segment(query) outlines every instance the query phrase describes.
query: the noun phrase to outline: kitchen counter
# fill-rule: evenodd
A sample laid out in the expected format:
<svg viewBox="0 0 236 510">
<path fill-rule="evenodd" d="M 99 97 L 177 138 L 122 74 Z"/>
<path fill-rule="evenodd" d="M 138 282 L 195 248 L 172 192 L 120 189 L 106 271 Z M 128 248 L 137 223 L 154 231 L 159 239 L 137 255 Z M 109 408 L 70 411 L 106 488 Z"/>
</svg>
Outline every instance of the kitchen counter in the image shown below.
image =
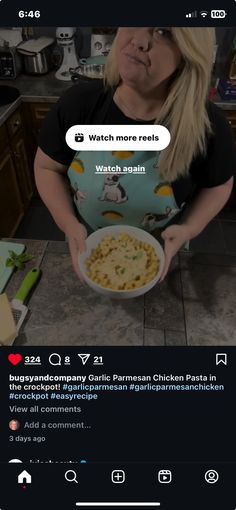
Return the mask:
<svg viewBox="0 0 236 510">
<path fill-rule="evenodd" d="M 217 92 L 214 99 L 214 103 L 218 106 L 224 110 L 236 110 L 236 100 L 229 100 L 227 101 L 221 98 L 218 92 Z"/>
<path fill-rule="evenodd" d="M 1 126 L 22 102 L 56 102 L 61 95 L 70 87 L 74 84 L 70 81 L 63 81 L 55 79 L 55 69 L 54 71 L 42 76 L 36 76 L 20 75 L 14 80 L 0 80 L 0 84 L 14 86 L 20 90 L 21 96 L 12 104 L 0 107 L 0 124 Z M 218 94 L 215 96 L 215 103 L 223 109 L 230 110 L 236 110 L 236 101 L 228 101 L 222 100 Z"/>
<path fill-rule="evenodd" d="M 75 275 L 72 266 L 67 243 L 63 241 L 21 240 L 12 239 L 12 241 L 26 244 L 27 252 L 35 256 L 24 271 L 17 270 L 12 276 L 5 290 L 10 300 L 13 298 L 26 272 L 39 263 L 42 270 L 42 276 L 28 303 L 30 312 L 14 345 L 35 345 L 120 345 L 124 346 L 147 345 L 219 345 L 223 346 L 236 345 L 236 297 L 235 290 L 236 268 L 236 255 L 228 255 L 221 253 L 187 253 L 182 251 L 173 259 L 170 271 L 165 281 L 157 285 L 144 296 L 129 300 L 112 300 L 96 293 L 86 285 L 82 285 Z"/>
<path fill-rule="evenodd" d="M 47 102 L 51 103 L 56 102 L 61 95 L 70 87 L 73 85 L 73 81 L 63 81 L 55 79 L 55 71 L 54 71 L 42 76 L 34 76 L 20 75 L 14 80 L 0 80 L 0 85 L 7 85 L 17 87 L 22 95 L 14 102 L 8 105 L 2 106 L 0 108 L 0 124 L 1 126 L 16 109 L 22 102 Z"/>
<path fill-rule="evenodd" d="M 39 76 L 30 76 L 22 74 L 18 76 L 15 80 L 0 80 L 0 84 L 5 85 L 13 86 L 19 89 L 23 101 L 47 101 L 52 100 L 56 101 L 61 94 L 66 91 L 69 87 L 73 85 L 73 81 L 65 81 L 59 80 L 55 78 L 55 71 Z"/>
</svg>

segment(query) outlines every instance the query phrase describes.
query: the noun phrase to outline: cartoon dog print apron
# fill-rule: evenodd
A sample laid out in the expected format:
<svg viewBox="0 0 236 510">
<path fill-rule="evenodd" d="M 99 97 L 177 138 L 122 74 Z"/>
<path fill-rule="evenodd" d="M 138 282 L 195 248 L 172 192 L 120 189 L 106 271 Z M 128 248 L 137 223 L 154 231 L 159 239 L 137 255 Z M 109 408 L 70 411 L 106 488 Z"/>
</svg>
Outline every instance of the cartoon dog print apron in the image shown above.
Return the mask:
<svg viewBox="0 0 236 510">
<path fill-rule="evenodd" d="M 148 151 L 144 152 L 122 151 L 105 151 L 101 152 L 95 151 L 82 151 L 77 152 L 68 170 L 68 175 L 74 195 L 74 201 L 80 215 L 93 230 L 107 226 L 125 224 L 141 228 L 150 232 L 158 227 L 163 228 L 180 210 L 177 206 L 171 184 L 160 177 L 158 170 L 159 153 Z M 110 172 L 101 173 L 96 169 L 109 166 L 124 169 L 125 173 Z M 131 173 L 128 167 L 145 167 L 145 173 Z"/>
</svg>

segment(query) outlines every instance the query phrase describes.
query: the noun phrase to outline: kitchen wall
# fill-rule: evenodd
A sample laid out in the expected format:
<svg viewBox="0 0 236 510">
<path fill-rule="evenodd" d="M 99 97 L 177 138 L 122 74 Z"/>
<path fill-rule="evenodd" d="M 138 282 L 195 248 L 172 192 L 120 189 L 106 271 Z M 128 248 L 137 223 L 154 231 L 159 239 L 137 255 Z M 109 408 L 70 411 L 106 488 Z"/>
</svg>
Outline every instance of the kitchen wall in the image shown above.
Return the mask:
<svg viewBox="0 0 236 510">
<path fill-rule="evenodd" d="M 228 69 L 229 58 L 232 58 L 232 51 L 234 39 L 236 43 L 236 27 L 231 27 L 229 28 L 216 28 L 216 35 L 218 47 L 216 62 L 215 70 L 215 74 L 222 77 L 228 77 L 226 76 Z"/>
<path fill-rule="evenodd" d="M 76 32 L 76 36 L 75 40 L 76 48 L 77 52 L 80 57 L 87 57 L 91 54 L 90 53 L 91 27 L 83 27 L 81 28 L 77 27 Z M 34 37 L 36 38 L 45 35 L 56 38 L 56 27 L 34 27 Z"/>
<path fill-rule="evenodd" d="M 218 48 L 216 64 L 216 75 L 223 75 L 224 71 L 227 66 L 227 62 L 230 56 L 233 40 L 236 35 L 236 27 L 229 28 L 221 27 L 217 27 L 216 30 L 216 36 Z M 91 27 L 78 27 L 76 33 L 76 46 L 77 52 L 81 57 L 85 57 L 90 55 L 90 47 L 91 31 Z M 55 38 L 55 27 L 34 27 L 34 36 L 38 37 L 42 35 L 47 35 Z"/>
<path fill-rule="evenodd" d="M 215 70 L 216 74 L 222 76 L 227 66 L 228 59 L 230 58 L 230 54 L 232 50 L 232 45 L 235 36 L 236 39 L 236 27 L 224 28 L 226 27 L 217 27 L 216 30 L 216 36 L 218 47 Z M 91 27 L 77 27 L 76 32 L 76 36 L 75 40 L 77 53 L 81 57 L 86 57 L 90 55 Z M 33 33 L 35 34 L 32 36 L 36 38 L 44 35 L 56 38 L 55 37 L 56 31 L 56 26 L 52 27 L 33 27 Z"/>
</svg>

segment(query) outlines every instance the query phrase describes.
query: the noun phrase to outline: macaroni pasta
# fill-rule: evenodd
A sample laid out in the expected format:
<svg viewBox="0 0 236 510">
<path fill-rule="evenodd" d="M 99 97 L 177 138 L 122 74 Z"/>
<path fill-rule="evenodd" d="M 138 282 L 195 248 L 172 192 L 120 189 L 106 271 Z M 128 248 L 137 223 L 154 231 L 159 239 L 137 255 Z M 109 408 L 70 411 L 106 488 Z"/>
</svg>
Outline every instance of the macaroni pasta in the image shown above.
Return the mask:
<svg viewBox="0 0 236 510">
<path fill-rule="evenodd" d="M 92 250 L 90 257 L 86 260 L 87 274 L 91 280 L 106 288 L 114 290 L 122 290 L 135 289 L 143 286 L 155 277 L 159 269 L 160 262 L 154 249 L 150 244 L 139 240 L 125 233 L 121 233 L 118 237 L 110 236 L 105 236 L 95 249 Z"/>
</svg>

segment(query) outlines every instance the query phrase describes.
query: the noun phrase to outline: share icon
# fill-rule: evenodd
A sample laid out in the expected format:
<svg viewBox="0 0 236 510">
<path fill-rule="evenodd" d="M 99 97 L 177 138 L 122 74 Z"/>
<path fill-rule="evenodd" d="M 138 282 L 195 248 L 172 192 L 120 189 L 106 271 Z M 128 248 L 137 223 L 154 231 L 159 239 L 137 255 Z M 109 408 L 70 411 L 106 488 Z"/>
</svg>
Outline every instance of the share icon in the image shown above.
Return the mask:
<svg viewBox="0 0 236 510">
<path fill-rule="evenodd" d="M 78 355 L 81 360 L 83 365 L 85 365 L 87 362 L 90 356 L 90 354 L 78 354 Z"/>
</svg>

